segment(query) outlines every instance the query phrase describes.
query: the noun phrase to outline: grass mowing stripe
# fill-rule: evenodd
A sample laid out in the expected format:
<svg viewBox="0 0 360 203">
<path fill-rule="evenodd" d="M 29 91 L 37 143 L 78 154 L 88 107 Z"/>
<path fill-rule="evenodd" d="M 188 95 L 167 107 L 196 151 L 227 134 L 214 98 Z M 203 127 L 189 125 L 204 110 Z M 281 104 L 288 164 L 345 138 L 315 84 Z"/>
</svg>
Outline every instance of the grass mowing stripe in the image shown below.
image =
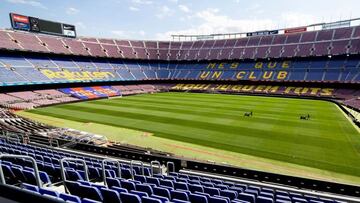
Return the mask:
<svg viewBox="0 0 360 203">
<path fill-rule="evenodd" d="M 301 164 L 314 166 L 314 160 L 296 156 L 289 157 L 287 153 L 276 153 L 274 149 L 274 151 L 267 151 L 260 148 L 256 147 L 256 149 L 250 148 L 243 146 L 239 147 L 233 145 L 225 144 L 215 141 L 209 141 L 204 144 L 207 146 L 234 151 L 239 152 L 251 154 L 268 158 L 276 159 L 281 160 L 291 160 Z M 347 174 L 348 173 L 352 174 L 357 171 L 358 173 L 359 171 L 357 167 L 351 167 L 355 165 L 347 165 L 343 166 L 337 165 L 332 161 L 327 161 L 320 159 L 316 162 L 316 167 L 320 168 L 324 167 L 333 169 L 335 171 Z M 196 138 L 183 137 L 177 134 L 166 134 L 158 133 L 158 136 L 165 137 L 169 136 L 176 140 L 193 140 L 192 142 L 197 144 L 204 145 L 203 141 Z M 44 113 L 44 115 L 50 115 L 55 117 L 66 118 L 71 118 L 68 120 L 75 120 L 84 122 L 88 122 L 89 115 L 84 116 L 86 119 L 75 119 L 65 111 L 64 114 L 60 116 L 50 113 Z M 102 124 L 108 124 L 110 123 L 104 122 Z"/>
<path fill-rule="evenodd" d="M 198 144 L 226 150 L 285 161 L 338 172 L 359 176 L 360 166 L 359 152 L 355 150 L 358 142 L 352 143 L 350 139 L 359 139 L 359 134 L 348 122 L 335 105 L 327 102 L 309 100 L 226 95 L 179 93 L 162 93 L 164 94 L 140 95 L 108 100 L 100 100 L 75 104 L 63 105 L 35 110 L 36 113 L 72 120 L 77 120 L 131 128 L 154 133 L 155 136 Z M 255 111 L 255 116 L 251 119 L 245 119 L 238 115 L 231 115 L 238 111 L 244 112 L 250 110 Z M 306 112 L 310 112 L 313 118 L 305 122 L 293 118 Z"/>
<path fill-rule="evenodd" d="M 230 106 L 224 105 L 223 104 L 219 102 L 215 105 L 211 103 L 201 102 L 197 102 L 173 101 L 168 100 L 164 101 L 160 101 L 155 98 L 154 98 L 135 97 L 137 98 L 125 98 L 125 100 L 132 101 L 141 101 L 151 103 L 172 104 L 178 104 L 187 105 L 200 108 L 205 106 L 215 108 L 219 108 L 228 110 L 232 110 L 236 111 L 237 110 L 247 112 L 253 109 L 248 106 L 251 104 L 243 104 L 243 106 L 239 107 Z M 302 114 L 308 113 L 310 112 L 303 109 L 300 110 L 292 109 L 294 111 L 285 111 L 284 114 L 289 115 L 297 116 L 297 117 Z M 321 114 L 315 116 L 319 116 L 330 119 L 334 119 L 337 117 L 331 113 L 325 115 Z M 267 112 L 265 113 L 273 114 L 275 110 L 270 110 L 262 109 L 258 111 L 260 111 L 264 113 Z M 284 106 L 283 102 L 282 103 L 277 105 L 281 106 Z M 265 106 L 261 104 L 262 108 L 263 107 Z M 313 111 L 312 113 L 318 113 Z"/>
<path fill-rule="evenodd" d="M 171 114 L 163 115 L 167 112 L 153 111 L 149 111 L 136 109 L 126 108 L 122 110 L 117 109 L 113 108 L 114 109 L 107 108 L 105 111 L 104 108 L 94 106 L 97 104 L 83 104 L 79 105 L 73 104 L 75 105 L 59 107 L 63 109 L 76 110 L 86 112 L 98 112 L 104 115 L 111 115 L 113 116 L 120 115 L 123 117 L 132 118 L 134 119 L 141 118 L 141 120 L 155 121 L 157 122 L 168 123 L 170 119 L 173 123 L 178 123 L 185 126 L 209 130 L 216 132 L 227 133 L 231 135 L 237 134 L 237 137 L 246 136 L 251 137 L 255 137 L 286 142 L 294 142 L 293 136 L 287 136 L 288 134 L 282 132 L 274 133 L 268 133 L 264 128 L 268 127 L 267 125 L 263 124 L 263 129 L 257 129 L 247 126 L 237 126 L 225 124 L 222 124 L 215 122 L 198 121 L 204 117 L 197 117 L 193 120 L 185 115 L 181 117 L 177 114 Z M 321 147 L 325 147 L 328 145 L 333 145 L 338 144 L 343 141 L 334 141 L 327 139 L 323 139 L 314 137 L 310 137 L 304 134 L 303 133 L 302 137 L 307 139 L 303 139 L 297 140 L 298 144 Z M 221 138 L 225 139 L 226 137 Z"/>
<path fill-rule="evenodd" d="M 202 116 L 211 117 L 224 118 L 236 120 L 237 119 L 242 120 L 244 122 L 250 121 L 246 118 L 242 115 L 246 112 L 244 111 L 231 111 L 222 109 L 221 112 L 214 111 L 214 108 L 208 107 L 200 107 L 193 108 L 192 106 L 184 105 L 171 105 L 157 104 L 147 102 L 127 101 L 121 101 L 121 104 L 115 101 L 110 102 L 104 101 L 98 101 L 91 104 L 108 106 L 119 107 L 135 108 L 139 109 L 140 108 L 145 110 L 150 109 L 156 111 L 163 111 L 176 113 L 191 114 L 195 113 Z M 299 124 L 299 120 L 298 116 L 294 116 L 274 115 L 274 112 L 270 113 L 264 113 L 260 110 L 261 111 L 256 111 L 256 116 L 257 122 L 268 123 L 281 121 L 285 125 L 290 125 L 295 127 Z M 329 124 L 315 118 L 311 123 L 308 123 L 308 128 L 318 128 L 319 124 L 320 125 L 328 126 Z M 286 108 L 281 110 L 286 111 Z"/>
</svg>

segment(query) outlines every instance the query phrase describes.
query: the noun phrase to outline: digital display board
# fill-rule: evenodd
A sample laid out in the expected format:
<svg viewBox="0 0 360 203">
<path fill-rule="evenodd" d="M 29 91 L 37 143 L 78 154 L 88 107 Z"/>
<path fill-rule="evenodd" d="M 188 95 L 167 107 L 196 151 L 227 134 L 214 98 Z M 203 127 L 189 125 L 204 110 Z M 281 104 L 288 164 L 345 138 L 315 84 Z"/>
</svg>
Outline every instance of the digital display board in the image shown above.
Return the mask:
<svg viewBox="0 0 360 203">
<path fill-rule="evenodd" d="M 57 22 L 50 21 L 34 17 L 21 15 L 13 13 L 10 13 L 10 17 L 12 28 L 18 30 L 22 30 L 47 34 L 54 35 L 69 37 L 71 37 L 75 38 L 76 36 L 76 29 L 74 25 L 65 24 Z"/>
<path fill-rule="evenodd" d="M 261 31 L 246 33 L 247 37 L 256 36 L 262 36 L 271 35 L 275 35 L 279 33 L 278 30 L 268 30 L 264 31 Z"/>
<path fill-rule="evenodd" d="M 11 20 L 11 24 L 13 28 L 13 29 L 24 30 L 29 31 L 30 27 L 30 24 L 28 16 L 18 15 L 20 14 L 15 14 L 11 13 L 10 16 Z"/>
</svg>

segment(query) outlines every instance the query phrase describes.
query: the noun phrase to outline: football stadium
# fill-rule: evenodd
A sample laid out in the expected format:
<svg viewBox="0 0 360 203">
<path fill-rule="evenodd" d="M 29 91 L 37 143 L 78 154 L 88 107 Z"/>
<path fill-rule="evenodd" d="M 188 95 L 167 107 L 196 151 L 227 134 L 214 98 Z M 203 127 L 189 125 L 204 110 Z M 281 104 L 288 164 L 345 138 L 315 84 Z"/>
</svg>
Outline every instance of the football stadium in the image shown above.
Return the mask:
<svg viewBox="0 0 360 203">
<path fill-rule="evenodd" d="M 16 0 L 5 0 L 1 15 L 0 44 L 0 202 L 9 203 L 17 202 L 136 203 L 331 203 L 360 202 L 360 18 L 352 17 L 299 25 L 275 26 L 268 22 L 262 27 L 241 27 L 237 30 L 220 33 L 186 31 L 172 34 L 167 38 L 149 39 L 144 32 L 113 32 L 123 36 L 108 36 L 99 28 L 107 23 L 122 27 L 122 22 L 101 21 L 98 28 L 94 21 L 92 27 L 68 19 L 84 13 L 72 6 L 62 16 L 55 13 L 48 15 L 43 14 L 62 8 L 59 2 Z M 173 7 L 162 6 L 155 18 L 181 18 L 175 9 L 187 14 L 189 19 L 199 17 L 201 12 L 190 15 L 195 10 L 178 1 L 168 1 Z M 150 7 L 160 6 L 160 1 L 130 0 L 117 2 L 113 6 L 130 3 L 129 12 L 141 12 L 140 4 Z M 128 20 L 138 28 L 145 27 L 136 19 Z M 213 19 L 219 8 L 205 15 Z M 219 17 L 235 23 L 243 21 Z M 256 4 L 253 9 L 259 10 L 262 5 Z M 90 11 L 85 16 L 90 19 Z M 160 23 L 156 29 L 162 29 Z"/>
</svg>

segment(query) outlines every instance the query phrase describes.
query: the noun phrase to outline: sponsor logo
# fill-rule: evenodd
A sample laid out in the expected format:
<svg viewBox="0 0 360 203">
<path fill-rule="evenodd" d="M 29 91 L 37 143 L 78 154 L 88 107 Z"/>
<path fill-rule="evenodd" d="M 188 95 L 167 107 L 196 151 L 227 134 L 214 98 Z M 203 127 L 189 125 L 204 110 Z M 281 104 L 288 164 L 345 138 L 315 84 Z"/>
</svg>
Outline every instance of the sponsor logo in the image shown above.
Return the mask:
<svg viewBox="0 0 360 203">
<path fill-rule="evenodd" d="M 29 23 L 29 18 L 27 16 L 23 16 L 15 14 L 12 15 L 13 19 L 14 22 Z"/>
<path fill-rule="evenodd" d="M 71 81 L 88 81 L 95 80 L 110 79 L 115 78 L 117 77 L 113 74 L 115 73 L 108 72 L 88 71 L 70 71 L 66 70 L 62 71 L 54 71 L 46 69 L 42 70 L 41 69 L 41 73 L 50 79 L 65 79 Z"/>
<path fill-rule="evenodd" d="M 307 31 L 307 27 L 297 27 L 299 28 L 295 28 L 285 29 L 284 33 L 286 34 L 290 34 L 295 33 L 303 32 Z"/>
</svg>

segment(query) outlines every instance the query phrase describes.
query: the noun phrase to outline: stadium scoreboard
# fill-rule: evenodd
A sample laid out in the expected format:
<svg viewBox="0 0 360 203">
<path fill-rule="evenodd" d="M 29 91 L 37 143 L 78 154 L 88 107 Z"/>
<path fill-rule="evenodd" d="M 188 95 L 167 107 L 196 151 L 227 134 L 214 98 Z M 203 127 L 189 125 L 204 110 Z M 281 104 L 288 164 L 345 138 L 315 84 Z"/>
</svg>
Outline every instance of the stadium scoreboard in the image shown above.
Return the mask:
<svg viewBox="0 0 360 203">
<path fill-rule="evenodd" d="M 16 30 L 21 30 L 46 34 L 62 36 L 75 38 L 76 36 L 76 29 L 74 25 L 67 24 L 56 22 L 46 20 L 34 17 L 21 15 L 13 13 L 10 13 L 10 17 L 11 23 L 12 28 Z"/>
</svg>

